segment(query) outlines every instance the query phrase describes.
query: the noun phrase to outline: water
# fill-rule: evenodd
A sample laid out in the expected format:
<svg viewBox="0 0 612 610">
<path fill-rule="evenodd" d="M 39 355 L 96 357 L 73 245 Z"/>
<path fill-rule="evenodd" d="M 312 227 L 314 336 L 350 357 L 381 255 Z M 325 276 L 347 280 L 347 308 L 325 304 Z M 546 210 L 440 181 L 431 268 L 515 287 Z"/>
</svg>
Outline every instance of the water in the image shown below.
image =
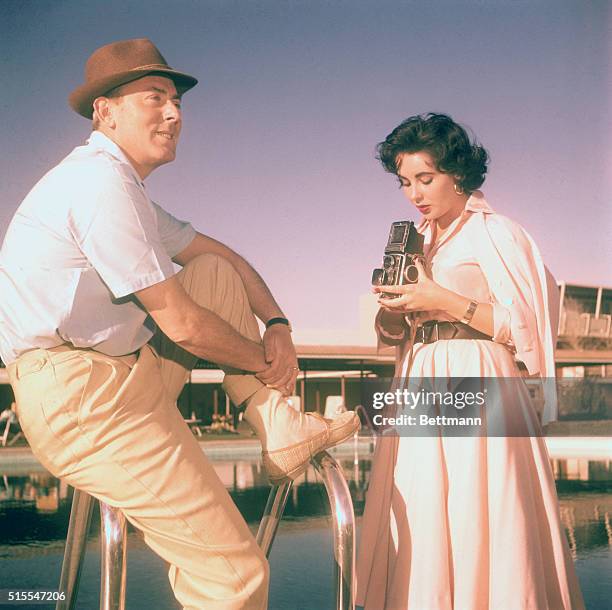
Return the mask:
<svg viewBox="0 0 612 610">
<path fill-rule="evenodd" d="M 43 471 L 30 469 L 13 469 L 0 476 L 0 588 L 39 589 L 55 590 L 58 582 L 70 509 L 71 489 Z M 331 524 L 325 489 L 312 469 L 293 486 L 270 558 L 271 567 L 270 610 L 323 610 L 335 608 L 335 593 L 332 581 L 332 547 Z M 612 462 L 567 459 L 552 461 L 560 500 L 561 513 L 588 610 L 609 609 L 612 596 Z M 128 563 L 127 608 L 131 610 L 159 610 L 180 608 L 173 596 L 167 580 L 165 563 L 145 546 L 139 534 L 130 529 L 128 536 Z M 252 530 L 256 530 L 270 490 L 259 463 L 247 460 L 214 462 L 216 469 Z M 95 610 L 99 604 L 99 519 L 96 506 L 83 570 L 77 605 L 78 610 Z M 351 459 L 340 462 L 349 481 L 359 528 L 371 463 L 369 459 L 360 459 L 358 465 Z M 11 608 L 27 608 L 21 604 Z M 53 607 L 37 605 L 31 608 Z"/>
</svg>

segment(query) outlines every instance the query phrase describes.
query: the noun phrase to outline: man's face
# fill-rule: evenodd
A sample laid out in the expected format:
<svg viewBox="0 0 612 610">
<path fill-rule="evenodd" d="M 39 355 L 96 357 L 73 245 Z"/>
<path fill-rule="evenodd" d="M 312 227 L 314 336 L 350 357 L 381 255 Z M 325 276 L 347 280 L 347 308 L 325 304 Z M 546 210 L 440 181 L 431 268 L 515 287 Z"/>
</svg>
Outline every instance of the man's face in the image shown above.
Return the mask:
<svg viewBox="0 0 612 610">
<path fill-rule="evenodd" d="M 122 149 L 143 179 L 156 168 L 175 159 L 178 140 L 182 125 L 180 99 L 173 81 L 163 76 L 149 75 L 122 86 L 119 91 L 119 97 L 110 99 L 110 110 L 112 114 L 112 138 Z"/>
</svg>

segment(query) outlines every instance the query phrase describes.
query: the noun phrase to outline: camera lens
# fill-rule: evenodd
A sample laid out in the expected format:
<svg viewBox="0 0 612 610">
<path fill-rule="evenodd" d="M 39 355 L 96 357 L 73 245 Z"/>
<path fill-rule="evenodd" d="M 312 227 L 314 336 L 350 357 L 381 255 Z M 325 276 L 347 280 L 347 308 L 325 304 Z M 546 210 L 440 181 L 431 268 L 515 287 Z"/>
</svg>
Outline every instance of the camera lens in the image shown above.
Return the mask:
<svg viewBox="0 0 612 610">
<path fill-rule="evenodd" d="M 414 265 L 410 265 L 406 267 L 404 272 L 404 276 L 407 283 L 416 283 L 418 280 L 418 268 Z"/>
<path fill-rule="evenodd" d="M 385 273 L 386 272 L 382 269 L 378 268 L 373 270 L 371 283 L 375 286 L 384 285 Z"/>
</svg>

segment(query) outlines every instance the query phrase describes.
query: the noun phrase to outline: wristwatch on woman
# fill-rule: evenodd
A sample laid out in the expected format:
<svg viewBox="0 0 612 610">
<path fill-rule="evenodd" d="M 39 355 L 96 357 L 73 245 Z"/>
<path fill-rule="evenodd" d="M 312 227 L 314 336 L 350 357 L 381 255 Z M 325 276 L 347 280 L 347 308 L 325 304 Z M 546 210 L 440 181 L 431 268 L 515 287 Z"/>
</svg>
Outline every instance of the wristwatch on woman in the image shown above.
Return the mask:
<svg viewBox="0 0 612 610">
<path fill-rule="evenodd" d="M 463 317 L 460 321 L 461 324 L 469 325 L 472 319 L 478 305 L 477 301 L 470 301 L 469 305 Z"/>
</svg>

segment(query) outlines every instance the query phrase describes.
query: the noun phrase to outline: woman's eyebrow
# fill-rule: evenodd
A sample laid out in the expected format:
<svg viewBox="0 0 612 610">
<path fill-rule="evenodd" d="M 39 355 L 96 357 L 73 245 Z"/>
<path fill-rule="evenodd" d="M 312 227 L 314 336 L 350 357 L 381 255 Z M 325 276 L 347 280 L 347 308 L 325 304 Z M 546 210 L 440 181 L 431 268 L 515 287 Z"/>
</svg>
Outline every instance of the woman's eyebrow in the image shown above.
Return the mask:
<svg viewBox="0 0 612 610">
<path fill-rule="evenodd" d="M 420 172 L 414 177 L 418 178 L 424 175 L 432 175 L 435 173 L 431 171 L 422 171 L 424 172 Z M 398 179 L 408 181 L 410 180 L 400 174 L 397 174 Z"/>
</svg>

